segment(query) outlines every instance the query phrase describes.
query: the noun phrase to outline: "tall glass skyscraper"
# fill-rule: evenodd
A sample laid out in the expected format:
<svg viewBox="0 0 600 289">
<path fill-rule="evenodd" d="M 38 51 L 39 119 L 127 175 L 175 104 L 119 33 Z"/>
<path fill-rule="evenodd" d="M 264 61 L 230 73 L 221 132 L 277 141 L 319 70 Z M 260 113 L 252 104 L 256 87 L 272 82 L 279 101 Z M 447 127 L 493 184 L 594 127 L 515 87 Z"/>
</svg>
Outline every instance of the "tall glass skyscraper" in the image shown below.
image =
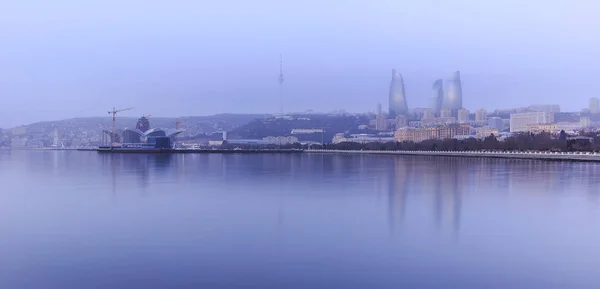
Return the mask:
<svg viewBox="0 0 600 289">
<path fill-rule="evenodd" d="M 460 76 L 460 72 L 456 71 L 450 80 L 448 80 L 447 85 L 446 94 L 444 98 L 442 108 L 448 108 L 455 114 L 457 113 L 458 109 L 462 108 L 462 88 Z"/>
<path fill-rule="evenodd" d="M 434 111 L 436 116 L 439 116 L 442 106 L 444 96 L 443 85 L 443 79 L 439 79 L 434 82 L 432 86 L 433 94 L 430 100 L 430 108 Z"/>
<path fill-rule="evenodd" d="M 408 113 L 408 109 L 403 80 L 402 74 L 396 72 L 395 68 L 392 72 L 392 78 L 390 86 L 389 97 L 389 115 L 393 118 L 399 115 L 405 115 Z"/>
</svg>

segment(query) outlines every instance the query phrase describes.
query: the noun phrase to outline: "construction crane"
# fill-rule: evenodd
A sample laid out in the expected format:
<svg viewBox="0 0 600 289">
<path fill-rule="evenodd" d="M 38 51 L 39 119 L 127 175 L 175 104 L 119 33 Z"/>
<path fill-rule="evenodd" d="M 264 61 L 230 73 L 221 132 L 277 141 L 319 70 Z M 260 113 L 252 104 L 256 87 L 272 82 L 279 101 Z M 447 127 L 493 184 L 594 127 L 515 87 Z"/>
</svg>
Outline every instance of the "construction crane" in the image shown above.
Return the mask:
<svg viewBox="0 0 600 289">
<path fill-rule="evenodd" d="M 113 138 L 116 134 L 116 115 L 117 113 L 129 110 L 131 110 L 134 108 L 129 108 L 121 109 L 117 110 L 113 107 L 112 111 L 108 111 L 108 114 L 112 114 L 112 136 Z M 114 140 L 113 141 L 114 143 Z"/>
<path fill-rule="evenodd" d="M 179 129 L 179 124 L 185 122 L 185 120 L 181 119 L 180 120 L 176 120 L 175 125 L 176 123 L 176 129 Z"/>
</svg>

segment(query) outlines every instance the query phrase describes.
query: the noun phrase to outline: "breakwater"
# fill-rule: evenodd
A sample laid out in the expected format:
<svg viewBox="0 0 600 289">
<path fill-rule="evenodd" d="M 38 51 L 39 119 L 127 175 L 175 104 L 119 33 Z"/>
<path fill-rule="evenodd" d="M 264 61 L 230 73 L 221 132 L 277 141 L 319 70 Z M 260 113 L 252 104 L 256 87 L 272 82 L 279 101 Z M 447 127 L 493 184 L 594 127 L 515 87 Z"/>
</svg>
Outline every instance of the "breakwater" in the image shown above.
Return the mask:
<svg viewBox="0 0 600 289">
<path fill-rule="evenodd" d="M 305 150 L 306 153 L 325 153 L 348 154 L 364 154 L 387 155 L 405 155 L 428 156 L 464 157 L 495 158 L 520 159 L 551 160 L 560 161 L 583 161 L 600 162 L 600 153 L 586 152 L 512 152 L 490 151 L 382 151 L 360 150 Z"/>
</svg>

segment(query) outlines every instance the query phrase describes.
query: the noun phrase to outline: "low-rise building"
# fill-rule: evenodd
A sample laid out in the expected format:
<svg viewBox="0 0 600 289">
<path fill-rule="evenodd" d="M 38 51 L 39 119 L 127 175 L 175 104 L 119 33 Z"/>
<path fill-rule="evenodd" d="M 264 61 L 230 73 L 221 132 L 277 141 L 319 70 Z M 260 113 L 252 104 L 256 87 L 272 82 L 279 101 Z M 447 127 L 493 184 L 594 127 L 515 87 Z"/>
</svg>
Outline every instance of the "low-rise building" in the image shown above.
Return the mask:
<svg viewBox="0 0 600 289">
<path fill-rule="evenodd" d="M 334 144 L 346 142 L 365 143 L 379 142 L 380 143 L 391 142 L 395 142 L 396 138 L 392 137 L 364 134 L 354 134 L 347 138 L 343 133 L 339 133 L 333 136 L 332 143 Z"/>
<path fill-rule="evenodd" d="M 483 128 L 478 128 L 476 131 L 476 137 L 480 139 L 483 139 L 493 134 L 494 136 L 498 136 L 499 135 L 499 131 L 495 128 L 487 127 L 481 127 Z"/>
<path fill-rule="evenodd" d="M 298 143 L 298 138 L 293 136 L 270 136 L 263 138 L 263 140 L 271 142 L 274 144 L 279 145 L 284 145 Z"/>
<path fill-rule="evenodd" d="M 457 135 L 470 135 L 471 126 L 465 125 L 446 125 L 442 126 L 438 126 L 421 128 L 402 128 L 397 130 L 395 134 L 396 140 L 400 142 L 405 141 L 421 142 L 425 140 L 434 139 L 443 139 L 452 138 Z"/>
</svg>

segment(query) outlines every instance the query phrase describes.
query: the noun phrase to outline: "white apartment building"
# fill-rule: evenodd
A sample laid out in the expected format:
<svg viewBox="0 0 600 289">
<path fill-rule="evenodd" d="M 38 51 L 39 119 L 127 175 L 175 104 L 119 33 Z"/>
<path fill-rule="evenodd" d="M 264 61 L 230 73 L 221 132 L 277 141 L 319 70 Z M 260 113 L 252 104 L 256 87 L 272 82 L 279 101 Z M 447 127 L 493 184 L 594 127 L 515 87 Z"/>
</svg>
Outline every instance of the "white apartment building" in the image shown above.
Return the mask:
<svg viewBox="0 0 600 289">
<path fill-rule="evenodd" d="M 554 112 L 527 112 L 525 113 L 516 113 L 510 115 L 510 132 L 528 132 L 531 125 L 540 124 L 546 124 L 554 122 Z"/>
</svg>

